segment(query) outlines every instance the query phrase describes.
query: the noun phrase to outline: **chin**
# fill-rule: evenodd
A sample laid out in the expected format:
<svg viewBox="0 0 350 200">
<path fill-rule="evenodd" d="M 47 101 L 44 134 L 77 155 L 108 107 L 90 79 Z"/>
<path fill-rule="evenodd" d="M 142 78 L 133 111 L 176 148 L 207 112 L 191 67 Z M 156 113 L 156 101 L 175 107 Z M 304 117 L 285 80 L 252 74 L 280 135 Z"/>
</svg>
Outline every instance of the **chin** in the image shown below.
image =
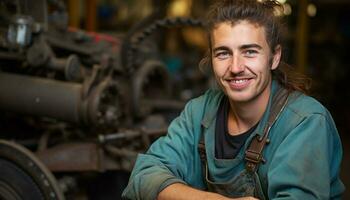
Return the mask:
<svg viewBox="0 0 350 200">
<path fill-rule="evenodd" d="M 252 94 L 248 94 L 243 92 L 236 92 L 228 91 L 230 92 L 226 92 L 226 94 L 231 101 L 238 102 L 248 102 L 252 100 L 253 99 L 253 95 Z"/>
</svg>

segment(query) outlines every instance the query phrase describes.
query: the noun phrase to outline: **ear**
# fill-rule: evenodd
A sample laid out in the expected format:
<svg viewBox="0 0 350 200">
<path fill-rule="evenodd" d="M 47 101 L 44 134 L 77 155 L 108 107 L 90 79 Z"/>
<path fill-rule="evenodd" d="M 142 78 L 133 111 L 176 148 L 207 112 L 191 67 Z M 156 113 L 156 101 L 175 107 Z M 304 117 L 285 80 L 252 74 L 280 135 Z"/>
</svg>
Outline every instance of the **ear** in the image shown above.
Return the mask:
<svg viewBox="0 0 350 200">
<path fill-rule="evenodd" d="M 275 49 L 274 50 L 274 54 L 272 60 L 271 70 L 275 70 L 279 65 L 281 57 L 282 52 L 282 48 L 281 45 L 277 45 Z"/>
</svg>

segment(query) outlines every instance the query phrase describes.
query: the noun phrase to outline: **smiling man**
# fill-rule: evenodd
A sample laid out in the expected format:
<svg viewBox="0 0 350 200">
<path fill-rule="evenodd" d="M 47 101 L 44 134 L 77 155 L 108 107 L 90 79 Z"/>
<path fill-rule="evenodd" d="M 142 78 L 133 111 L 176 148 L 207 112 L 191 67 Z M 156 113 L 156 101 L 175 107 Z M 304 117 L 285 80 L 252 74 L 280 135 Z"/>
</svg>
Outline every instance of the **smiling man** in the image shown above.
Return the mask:
<svg viewBox="0 0 350 200">
<path fill-rule="evenodd" d="M 210 89 L 203 95 L 189 102 L 179 117 L 174 120 L 169 127 L 167 135 L 157 140 L 150 148 L 147 153 L 139 155 L 128 184 L 123 194 L 124 199 L 293 199 L 340 199 L 345 187 L 339 178 L 339 169 L 342 157 L 341 142 L 331 115 L 320 103 L 305 94 L 307 87 L 306 79 L 292 72 L 281 60 L 282 50 L 280 20 L 273 13 L 282 6 L 277 2 L 270 0 L 220 0 L 212 6 L 208 16 L 208 30 L 210 47 L 208 56 L 203 59 L 200 65 L 210 65 L 220 89 Z"/>
</svg>

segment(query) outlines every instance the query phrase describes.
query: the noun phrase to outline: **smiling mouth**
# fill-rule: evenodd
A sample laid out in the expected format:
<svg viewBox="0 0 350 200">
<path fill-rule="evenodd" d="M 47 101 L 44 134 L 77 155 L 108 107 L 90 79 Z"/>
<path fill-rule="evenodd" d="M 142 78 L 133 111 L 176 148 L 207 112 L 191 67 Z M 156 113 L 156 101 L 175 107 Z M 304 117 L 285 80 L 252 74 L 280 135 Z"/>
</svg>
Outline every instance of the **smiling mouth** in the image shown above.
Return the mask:
<svg viewBox="0 0 350 200">
<path fill-rule="evenodd" d="M 231 89 L 240 90 L 241 90 L 247 87 L 250 83 L 252 79 L 253 78 L 243 78 L 239 79 L 230 79 L 226 81 L 228 82 Z"/>
<path fill-rule="evenodd" d="M 232 82 L 236 84 L 241 84 L 246 82 L 250 79 L 240 79 L 236 80 L 232 80 L 229 82 Z"/>
</svg>

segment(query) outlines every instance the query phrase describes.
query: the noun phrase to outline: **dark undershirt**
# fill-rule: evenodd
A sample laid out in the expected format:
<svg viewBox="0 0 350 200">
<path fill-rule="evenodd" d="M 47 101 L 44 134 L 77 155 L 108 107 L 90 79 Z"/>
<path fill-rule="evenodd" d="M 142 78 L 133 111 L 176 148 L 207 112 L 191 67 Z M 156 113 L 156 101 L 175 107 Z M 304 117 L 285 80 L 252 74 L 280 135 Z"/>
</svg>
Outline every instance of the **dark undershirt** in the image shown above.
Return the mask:
<svg viewBox="0 0 350 200">
<path fill-rule="evenodd" d="M 227 125 L 228 119 L 229 103 L 228 99 L 225 95 L 220 103 L 219 108 L 217 112 L 216 126 L 215 133 L 215 157 L 218 159 L 231 159 L 235 158 L 244 144 L 246 140 L 251 134 L 255 129 L 257 126 L 257 124 L 255 125 L 247 131 L 241 134 L 237 135 L 234 136 L 229 134 Z"/>
</svg>

